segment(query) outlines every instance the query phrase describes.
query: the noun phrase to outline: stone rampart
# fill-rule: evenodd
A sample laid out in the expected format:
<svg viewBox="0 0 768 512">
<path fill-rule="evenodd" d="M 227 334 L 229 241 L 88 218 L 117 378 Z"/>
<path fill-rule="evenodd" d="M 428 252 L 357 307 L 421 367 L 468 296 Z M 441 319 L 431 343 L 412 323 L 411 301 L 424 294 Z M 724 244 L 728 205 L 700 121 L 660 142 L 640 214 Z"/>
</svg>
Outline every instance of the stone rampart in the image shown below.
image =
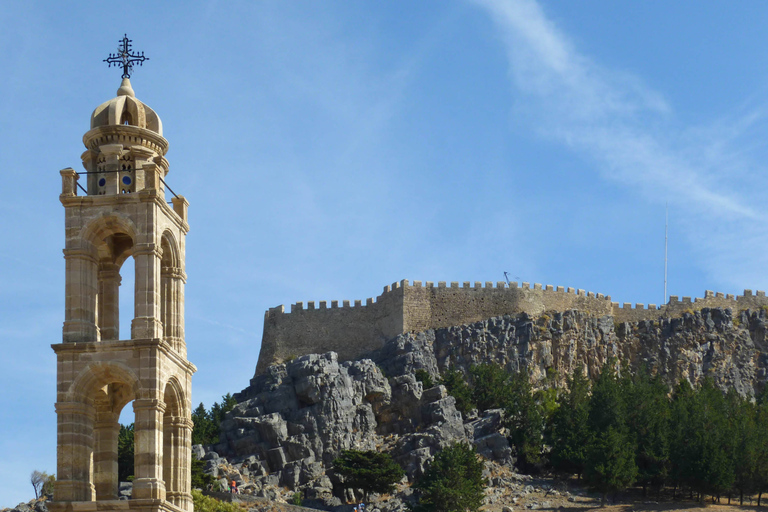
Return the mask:
<svg viewBox="0 0 768 512">
<path fill-rule="evenodd" d="M 615 322 L 650 320 L 666 317 L 678 317 L 687 312 L 716 307 L 729 308 L 735 311 L 768 307 L 768 299 L 763 291 L 745 290 L 743 295 L 737 296 L 706 291 L 703 298 L 671 296 L 667 305 L 614 303 L 609 296 L 578 289 L 526 283 L 488 282 L 439 283 L 403 280 L 384 287 L 382 295 L 362 301 L 331 301 L 330 306 L 324 301 L 293 304 L 287 313 L 283 305 L 266 311 L 261 351 L 256 370 L 257 375 L 263 373 L 269 365 L 309 353 L 337 352 L 340 361 L 354 359 L 381 346 L 385 341 L 399 334 L 467 324 L 497 316 L 524 313 L 537 317 L 547 311 L 579 310 L 592 316 L 612 315 Z"/>
<path fill-rule="evenodd" d="M 361 354 L 380 347 L 387 340 L 404 332 L 403 311 L 403 290 L 398 286 L 387 286 L 382 294 L 376 298 L 368 298 L 364 304 L 362 300 L 348 301 L 331 301 L 329 308 L 327 301 L 302 303 L 297 301 L 288 313 L 282 305 L 268 310 L 265 314 L 263 337 L 256 373 L 261 374 L 271 363 L 284 361 L 309 353 L 337 352 L 340 360 L 353 359 Z"/>
</svg>

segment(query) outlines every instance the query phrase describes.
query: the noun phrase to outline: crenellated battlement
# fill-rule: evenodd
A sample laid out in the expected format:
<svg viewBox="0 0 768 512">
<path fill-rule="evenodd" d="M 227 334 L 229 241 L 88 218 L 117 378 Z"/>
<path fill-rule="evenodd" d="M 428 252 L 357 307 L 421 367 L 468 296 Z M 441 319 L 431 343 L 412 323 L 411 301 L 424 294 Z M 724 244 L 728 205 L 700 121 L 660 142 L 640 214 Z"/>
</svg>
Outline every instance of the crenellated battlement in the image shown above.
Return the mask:
<svg viewBox="0 0 768 512">
<path fill-rule="evenodd" d="M 702 298 L 670 296 L 668 304 L 622 303 L 612 302 L 611 296 L 575 288 L 526 282 L 480 282 L 410 281 L 405 279 L 385 286 L 380 296 L 359 300 L 326 300 L 293 303 L 288 312 L 283 305 L 268 310 L 265 314 L 264 332 L 257 373 L 263 372 L 269 364 L 307 353 L 337 352 L 341 360 L 350 359 L 377 348 L 388 339 L 403 333 L 466 324 L 497 316 L 524 313 L 537 317 L 547 311 L 581 310 L 594 316 L 610 315 L 618 322 L 638 321 L 677 316 L 704 308 L 720 307 L 735 310 L 768 307 L 768 300 L 764 291 L 745 290 L 743 295 L 738 296 L 706 290 Z"/>
</svg>

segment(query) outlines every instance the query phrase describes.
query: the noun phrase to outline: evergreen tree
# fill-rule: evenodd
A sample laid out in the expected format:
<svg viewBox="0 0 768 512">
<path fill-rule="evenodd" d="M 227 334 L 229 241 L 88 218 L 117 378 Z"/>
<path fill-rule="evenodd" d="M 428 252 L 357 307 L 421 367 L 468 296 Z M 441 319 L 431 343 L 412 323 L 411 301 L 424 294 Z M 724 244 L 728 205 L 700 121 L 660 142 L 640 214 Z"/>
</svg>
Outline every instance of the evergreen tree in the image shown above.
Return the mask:
<svg viewBox="0 0 768 512">
<path fill-rule="evenodd" d="M 192 453 L 191 464 L 191 485 L 193 489 L 207 490 L 209 486 L 214 482 L 215 478 L 211 475 L 204 473 L 204 462 L 199 459 Z"/>
<path fill-rule="evenodd" d="M 510 386 L 508 384 L 510 374 L 501 366 L 497 364 L 486 363 L 471 366 L 470 371 L 473 386 L 472 391 L 473 400 L 479 411 L 495 408 L 502 408 L 506 406 L 509 399 Z"/>
<path fill-rule="evenodd" d="M 231 394 L 228 393 L 222 397 L 222 403 L 214 402 L 210 410 L 207 412 L 202 402 L 192 413 L 193 428 L 192 439 L 192 444 L 212 445 L 219 442 L 219 435 L 220 425 L 226 414 L 236 406 L 237 402 Z"/>
<path fill-rule="evenodd" d="M 634 458 L 634 446 L 630 439 L 626 423 L 626 413 L 622 385 L 612 367 L 612 361 L 608 361 L 603 367 L 600 374 L 593 387 L 589 407 L 588 424 L 592 435 L 588 446 L 585 470 L 585 478 L 590 487 L 602 494 L 601 506 L 604 506 L 608 493 L 622 490 L 633 483 L 638 473 Z"/>
<path fill-rule="evenodd" d="M 211 444 L 211 440 L 213 439 L 213 425 L 208 412 L 205 408 L 203 403 L 200 403 L 198 407 L 192 412 L 193 429 L 192 434 L 192 445 L 200 444 L 203 445 Z"/>
<path fill-rule="evenodd" d="M 551 446 L 550 459 L 551 464 L 556 470 L 572 474 L 576 473 L 580 479 L 584 469 L 590 436 L 588 423 L 589 407 L 589 395 L 590 383 L 584 374 L 583 369 L 579 367 L 568 380 L 568 391 L 561 394 L 558 398 L 558 406 L 552 417 L 552 426 L 550 430 L 550 442 Z"/>
<path fill-rule="evenodd" d="M 742 398 L 734 390 L 730 390 L 726 396 L 728 411 L 729 428 L 733 434 L 734 446 L 732 464 L 734 468 L 734 485 L 739 494 L 740 505 L 743 505 L 743 497 L 746 492 L 749 496 L 758 490 L 760 461 L 760 440 L 758 436 L 757 417 L 758 407 L 750 401 Z"/>
<path fill-rule="evenodd" d="M 373 451 L 344 450 L 333 462 L 334 471 L 343 477 L 342 487 L 352 489 L 362 489 L 365 495 L 365 502 L 370 492 L 381 493 L 392 492 L 396 483 L 402 479 L 405 474 L 404 470 L 393 460 L 389 454 Z"/>
<path fill-rule="evenodd" d="M 473 512 L 478 510 L 483 503 L 485 482 L 482 476 L 483 464 L 479 459 L 473 447 L 463 443 L 457 443 L 438 452 L 424 475 L 416 483 L 414 487 L 419 493 L 419 502 L 415 508 L 415 512 Z"/>
<path fill-rule="evenodd" d="M 505 412 L 506 425 L 510 430 L 510 439 L 517 452 L 518 460 L 518 466 L 525 472 L 533 472 L 539 470 L 543 449 L 543 439 L 544 423 L 540 405 L 536 400 L 532 390 L 529 377 L 526 371 L 520 371 L 513 375 L 509 383 L 508 397 Z"/>
<path fill-rule="evenodd" d="M 128 481 L 134 474 L 134 423 L 127 426 L 121 425 L 118 435 L 118 481 Z"/>
<path fill-rule="evenodd" d="M 758 493 L 758 508 L 760 505 L 763 492 L 768 488 L 768 386 L 766 386 L 762 392 L 757 396 L 755 416 L 755 436 L 758 441 L 756 449 L 758 462 L 756 466 L 755 481 L 755 487 Z"/>
<path fill-rule="evenodd" d="M 687 380 L 682 379 L 674 389 L 670 412 L 670 475 L 676 487 L 685 488 L 693 488 L 697 455 L 696 452 L 697 448 L 692 441 L 691 432 L 696 406 L 696 393 Z"/>
<path fill-rule="evenodd" d="M 456 407 L 461 413 L 465 415 L 475 407 L 472 396 L 472 391 L 467 383 L 463 373 L 459 370 L 452 367 L 445 371 L 440 382 L 441 384 L 445 386 L 449 394 L 454 397 L 456 403 Z"/>
<path fill-rule="evenodd" d="M 706 493 L 715 497 L 732 488 L 735 478 L 733 462 L 734 439 L 727 420 L 727 413 L 725 399 L 721 390 L 716 387 L 712 379 L 706 378 L 696 394 L 697 402 L 692 424 L 693 441 L 698 453 L 697 465 L 694 472 L 694 488 L 702 499 Z"/>
<path fill-rule="evenodd" d="M 642 485 L 644 497 L 649 486 L 659 489 L 664 485 L 669 471 L 669 440 L 670 406 L 668 398 L 668 388 L 659 376 L 651 377 L 645 368 L 640 368 L 631 383 L 626 389 L 627 421 L 630 436 L 636 446 L 635 459 L 638 469 L 637 481 Z"/>
</svg>

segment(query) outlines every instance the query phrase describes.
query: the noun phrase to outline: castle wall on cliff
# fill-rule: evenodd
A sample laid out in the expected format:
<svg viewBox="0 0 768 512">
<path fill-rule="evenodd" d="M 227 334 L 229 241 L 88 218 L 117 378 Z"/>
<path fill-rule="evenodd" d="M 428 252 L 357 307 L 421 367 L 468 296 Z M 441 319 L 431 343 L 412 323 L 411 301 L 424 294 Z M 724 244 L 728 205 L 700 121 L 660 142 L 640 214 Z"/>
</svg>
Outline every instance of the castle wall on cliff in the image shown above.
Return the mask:
<svg viewBox="0 0 768 512">
<path fill-rule="evenodd" d="M 255 373 L 262 374 L 270 364 L 308 353 L 337 352 L 340 360 L 350 360 L 381 347 L 384 342 L 399 334 L 467 324 L 493 317 L 523 313 L 538 316 L 547 311 L 577 310 L 595 317 L 610 315 L 617 322 L 632 322 L 679 316 L 688 311 L 696 311 L 706 308 L 729 308 L 735 311 L 768 307 L 768 299 L 763 291 L 745 290 L 743 295 L 737 296 L 706 291 L 703 298 L 671 296 L 667 305 L 614 303 L 609 296 L 578 289 L 526 283 L 487 282 L 439 283 L 402 280 L 384 288 L 383 293 L 374 299 L 350 301 L 331 301 L 330 308 L 326 301 L 293 304 L 288 312 L 283 305 L 266 311 L 261 350 Z"/>
</svg>

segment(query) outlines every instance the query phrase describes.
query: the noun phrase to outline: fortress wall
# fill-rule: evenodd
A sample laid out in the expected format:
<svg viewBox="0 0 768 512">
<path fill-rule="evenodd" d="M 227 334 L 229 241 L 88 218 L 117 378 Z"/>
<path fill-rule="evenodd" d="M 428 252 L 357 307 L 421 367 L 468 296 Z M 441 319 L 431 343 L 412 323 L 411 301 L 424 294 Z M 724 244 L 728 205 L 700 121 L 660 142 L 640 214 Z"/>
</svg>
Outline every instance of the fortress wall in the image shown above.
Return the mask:
<svg viewBox="0 0 768 512">
<path fill-rule="evenodd" d="M 328 306 L 326 302 L 295 303 L 287 313 L 282 305 L 265 313 L 264 332 L 256 374 L 263 373 L 270 364 L 308 353 L 337 352 L 341 361 L 353 359 L 379 347 L 387 340 L 401 333 L 467 324 L 497 316 L 525 313 L 536 317 L 547 311 L 563 311 L 575 309 L 594 316 L 613 315 L 615 322 L 635 322 L 643 320 L 655 320 L 661 317 L 678 317 L 687 312 L 716 307 L 729 308 L 735 311 L 768 307 L 768 299 L 763 291 L 746 290 L 742 296 L 727 295 L 706 291 L 703 298 L 696 298 L 671 296 L 668 305 L 611 303 L 611 297 L 578 289 L 526 283 L 487 282 L 439 283 L 402 280 L 384 288 L 383 293 L 373 300 L 333 302 Z"/>
<path fill-rule="evenodd" d="M 729 294 L 717 293 L 707 290 L 702 298 L 698 298 L 671 296 L 668 303 L 660 306 L 653 304 L 633 304 L 627 303 L 621 304 L 613 303 L 612 314 L 616 322 L 635 322 L 645 320 L 653 320 L 663 317 L 678 317 L 687 312 L 697 311 L 706 308 L 730 308 L 734 313 L 747 309 L 758 309 L 762 307 L 768 307 L 768 299 L 763 291 L 758 291 L 753 294 L 752 290 L 745 290 L 744 295 L 736 296 Z"/>
<path fill-rule="evenodd" d="M 491 317 L 524 312 L 534 316 L 549 310 L 579 309 L 598 316 L 612 313 L 610 297 L 574 289 L 547 285 L 523 283 L 520 288 L 517 283 L 493 282 L 438 283 L 426 282 L 423 286 L 420 281 L 415 281 L 411 285 L 405 280 L 400 283 L 404 293 L 404 331 L 421 331 L 432 328 L 447 327 L 480 321 Z"/>
<path fill-rule="evenodd" d="M 256 371 L 257 375 L 264 372 L 269 365 L 309 353 L 337 352 L 340 360 L 353 359 L 361 354 L 380 347 L 383 342 L 403 332 L 403 290 L 397 284 L 385 287 L 383 293 L 375 299 L 348 301 L 331 301 L 330 305 L 325 301 L 292 304 L 290 312 L 286 312 L 284 306 L 270 308 L 265 314 L 263 337 Z"/>
</svg>

